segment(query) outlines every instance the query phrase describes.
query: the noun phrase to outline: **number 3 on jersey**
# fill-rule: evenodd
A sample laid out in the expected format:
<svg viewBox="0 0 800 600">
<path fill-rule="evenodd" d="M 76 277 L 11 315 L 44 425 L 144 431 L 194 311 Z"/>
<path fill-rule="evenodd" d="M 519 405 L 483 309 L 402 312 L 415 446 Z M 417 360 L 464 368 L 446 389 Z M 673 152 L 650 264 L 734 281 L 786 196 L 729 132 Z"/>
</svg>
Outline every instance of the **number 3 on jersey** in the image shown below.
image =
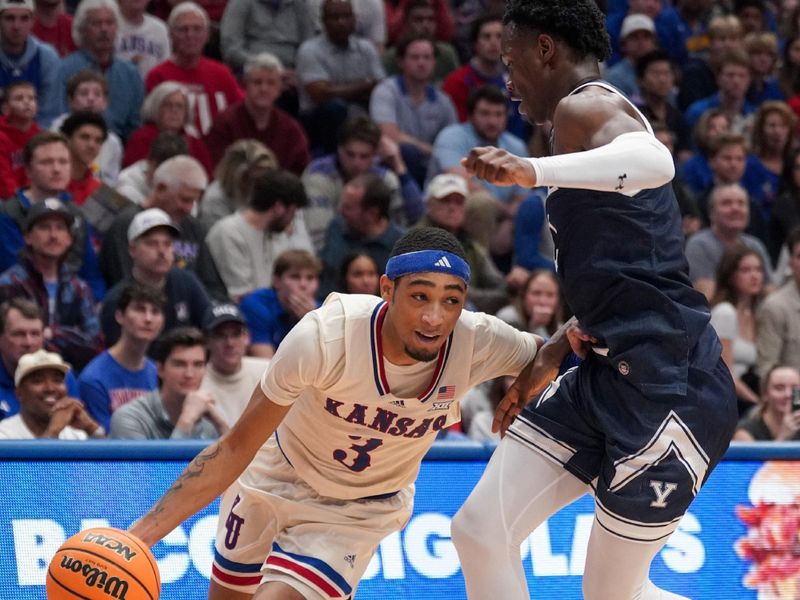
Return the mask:
<svg viewBox="0 0 800 600">
<path fill-rule="evenodd" d="M 371 465 L 371 459 L 369 452 L 379 447 L 383 444 L 383 440 L 376 438 L 367 438 L 363 444 L 353 444 L 348 448 L 356 453 L 351 463 L 346 462 L 348 450 L 338 449 L 333 452 L 333 458 L 352 471 L 357 472 L 362 472 Z M 360 436 L 347 436 L 352 440 L 357 441 L 363 438 Z"/>
</svg>

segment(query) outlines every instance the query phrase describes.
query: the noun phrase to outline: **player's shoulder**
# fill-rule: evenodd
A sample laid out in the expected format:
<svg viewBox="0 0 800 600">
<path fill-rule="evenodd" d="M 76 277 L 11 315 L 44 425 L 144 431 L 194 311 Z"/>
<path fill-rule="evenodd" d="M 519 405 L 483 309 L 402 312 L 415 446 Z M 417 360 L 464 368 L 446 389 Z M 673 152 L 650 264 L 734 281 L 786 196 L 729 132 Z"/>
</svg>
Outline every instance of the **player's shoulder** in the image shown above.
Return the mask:
<svg viewBox="0 0 800 600">
<path fill-rule="evenodd" d="M 360 324 L 369 324 L 377 306 L 383 302 L 381 298 L 376 296 L 363 294 L 344 294 L 335 292 L 328 295 L 320 307 L 311 313 L 315 315 L 323 342 L 329 342 L 344 338 L 349 330 L 351 331 Z"/>
<path fill-rule="evenodd" d="M 521 333 L 497 317 L 486 313 L 463 310 L 456 325 L 455 335 L 466 334 L 482 337 L 490 334 L 501 333 L 510 335 L 514 332 Z"/>
</svg>

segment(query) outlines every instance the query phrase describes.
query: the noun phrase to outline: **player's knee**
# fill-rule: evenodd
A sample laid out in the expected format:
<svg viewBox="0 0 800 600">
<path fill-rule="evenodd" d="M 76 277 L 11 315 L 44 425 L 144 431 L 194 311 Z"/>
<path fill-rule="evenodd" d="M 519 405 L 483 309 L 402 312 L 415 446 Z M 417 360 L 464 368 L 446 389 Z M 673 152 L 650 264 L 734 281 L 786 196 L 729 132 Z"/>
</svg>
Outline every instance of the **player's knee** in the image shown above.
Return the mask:
<svg viewBox="0 0 800 600">
<path fill-rule="evenodd" d="M 482 546 L 488 544 L 490 540 L 488 536 L 484 534 L 486 520 L 471 507 L 468 501 L 456 514 L 451 522 L 451 534 L 452 540 L 457 550 L 461 553 L 465 550 L 478 546 Z"/>
</svg>

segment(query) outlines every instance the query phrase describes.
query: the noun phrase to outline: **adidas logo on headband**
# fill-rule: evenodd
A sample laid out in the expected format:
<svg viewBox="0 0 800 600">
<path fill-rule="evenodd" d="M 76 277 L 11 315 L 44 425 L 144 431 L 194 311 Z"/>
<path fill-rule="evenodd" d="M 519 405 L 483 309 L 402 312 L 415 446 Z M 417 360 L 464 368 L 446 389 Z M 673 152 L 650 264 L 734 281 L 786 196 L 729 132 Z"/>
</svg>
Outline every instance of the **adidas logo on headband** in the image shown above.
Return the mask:
<svg viewBox="0 0 800 600">
<path fill-rule="evenodd" d="M 450 262 L 448 261 L 446 256 L 442 256 L 439 260 L 434 263 L 435 266 L 443 267 L 448 268 L 452 268 Z"/>
<path fill-rule="evenodd" d="M 405 253 L 390 258 L 386 267 L 386 275 L 393 280 L 401 276 L 413 273 L 428 272 L 444 272 L 458 277 L 468 284 L 470 279 L 470 269 L 468 263 L 460 257 L 447 251 L 439 250 L 424 250 Z"/>
</svg>

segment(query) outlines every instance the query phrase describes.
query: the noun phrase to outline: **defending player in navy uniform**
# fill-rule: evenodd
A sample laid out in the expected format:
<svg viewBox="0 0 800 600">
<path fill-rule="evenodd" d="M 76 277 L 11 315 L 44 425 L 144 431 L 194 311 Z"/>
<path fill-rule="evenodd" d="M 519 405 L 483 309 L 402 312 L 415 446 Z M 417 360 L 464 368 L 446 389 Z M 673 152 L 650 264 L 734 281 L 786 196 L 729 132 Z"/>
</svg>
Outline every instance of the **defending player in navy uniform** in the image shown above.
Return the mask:
<svg viewBox="0 0 800 600">
<path fill-rule="evenodd" d="M 598 62 L 608 55 L 608 39 L 602 15 L 593 0 L 510 0 L 505 17 L 504 59 L 509 66 L 511 92 L 522 100 L 520 108 L 532 122 L 552 124 L 552 156 L 539 159 L 520 158 L 495 148 L 475 148 L 463 162 L 468 171 L 494 184 L 547 185 L 551 189 L 545 206 L 556 247 L 556 265 L 566 300 L 576 317 L 552 337 L 518 379 L 498 409 L 494 427 L 506 432 L 478 485 L 451 524 L 471 600 L 529 598 L 519 552 L 520 542 L 553 513 L 589 491 L 597 497 L 584 574 L 583 591 L 588 600 L 677 598 L 653 585 L 648 578 L 650 564 L 727 448 L 736 422 L 736 403 L 730 376 L 720 356 L 722 348 L 709 322 L 711 314 L 702 295 L 690 286 L 678 208 L 670 185 L 675 170 L 670 152 L 654 138 L 649 122 L 617 90 L 599 80 Z M 552 381 L 570 347 L 585 358 L 581 365 Z M 535 405 L 525 403 L 550 383 Z"/>
<path fill-rule="evenodd" d="M 243 415 L 230 432 L 199 455 L 158 502 L 130 531 L 151 545 L 227 489 L 222 499 L 209 598 L 218 599 L 307 599 L 350 598 L 381 539 L 403 527 L 412 513 L 414 483 L 423 457 L 439 431 L 460 419 L 459 400 L 472 386 L 504 374 L 517 374 L 533 359 L 543 339 L 517 331 L 493 317 L 463 310 L 470 272 L 460 242 L 441 229 L 423 228 L 409 232 L 396 243 L 381 282 L 382 297 L 332 294 L 321 307 L 305 316 L 281 343 Z"/>
</svg>

